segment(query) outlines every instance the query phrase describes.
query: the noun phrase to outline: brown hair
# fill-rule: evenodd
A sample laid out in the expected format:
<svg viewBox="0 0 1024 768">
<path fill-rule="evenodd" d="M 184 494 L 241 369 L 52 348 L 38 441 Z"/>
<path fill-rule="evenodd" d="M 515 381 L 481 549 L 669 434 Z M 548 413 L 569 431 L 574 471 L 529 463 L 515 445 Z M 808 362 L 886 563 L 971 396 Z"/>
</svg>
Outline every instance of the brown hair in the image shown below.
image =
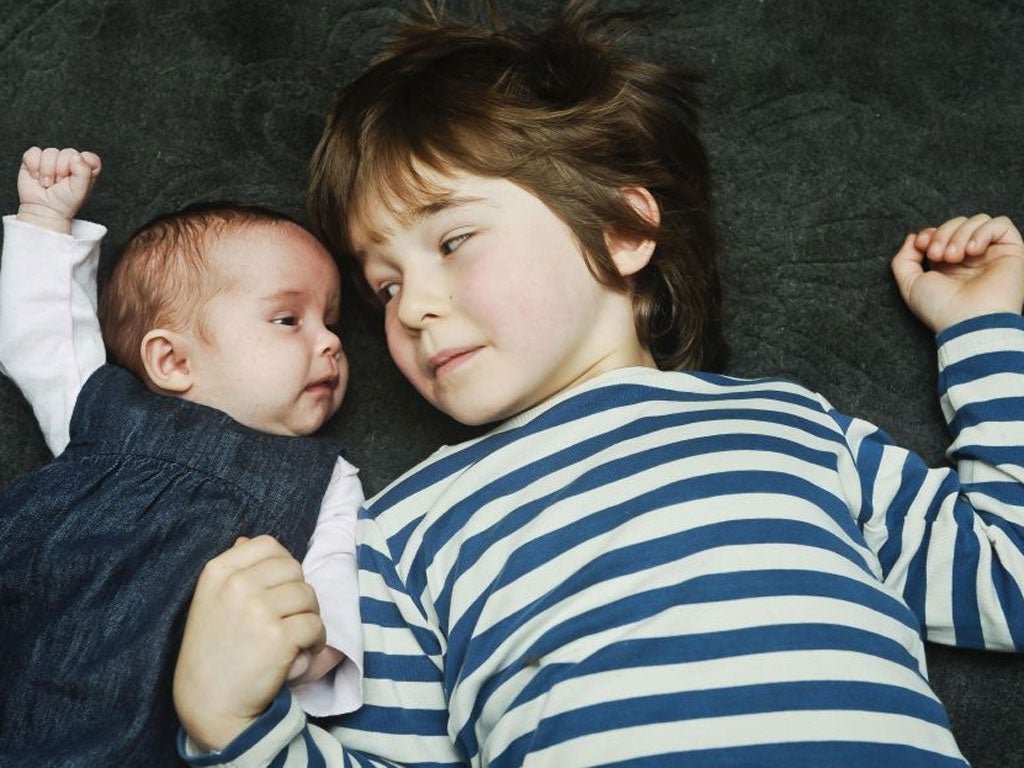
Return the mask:
<svg viewBox="0 0 1024 768">
<path fill-rule="evenodd" d="M 141 358 L 141 342 L 146 333 L 156 327 L 179 331 L 193 328 L 201 338 L 206 338 L 202 310 L 208 300 L 227 287 L 219 270 L 213 268 L 208 257 L 212 240 L 228 229 L 284 222 L 297 223 L 288 216 L 260 206 L 223 202 L 195 203 L 175 212 L 161 215 L 148 222 L 133 233 L 119 254 L 114 268 L 102 291 L 98 312 L 104 343 L 114 361 L 152 386 Z"/>
<path fill-rule="evenodd" d="M 598 281 L 632 294 L 637 335 L 662 369 L 721 369 L 728 351 L 721 329 L 721 295 L 706 154 L 697 132 L 700 104 L 695 92 L 700 76 L 631 58 L 619 49 L 624 33 L 638 24 L 638 14 L 593 12 L 593 1 L 570 2 L 548 27 L 533 32 L 497 19 L 487 23 L 456 23 L 429 6 L 405 24 L 381 56 L 340 94 L 312 160 L 308 206 L 313 225 L 339 256 L 352 258 L 347 229 L 364 205 L 410 203 L 430 192 L 416 166 L 507 178 L 532 192 L 571 227 Z M 648 266 L 630 278 L 619 276 L 606 247 L 605 232 L 627 237 L 653 237 L 658 245 Z M 646 187 L 659 205 L 661 222 L 653 226 L 622 197 L 623 188 Z"/>
</svg>

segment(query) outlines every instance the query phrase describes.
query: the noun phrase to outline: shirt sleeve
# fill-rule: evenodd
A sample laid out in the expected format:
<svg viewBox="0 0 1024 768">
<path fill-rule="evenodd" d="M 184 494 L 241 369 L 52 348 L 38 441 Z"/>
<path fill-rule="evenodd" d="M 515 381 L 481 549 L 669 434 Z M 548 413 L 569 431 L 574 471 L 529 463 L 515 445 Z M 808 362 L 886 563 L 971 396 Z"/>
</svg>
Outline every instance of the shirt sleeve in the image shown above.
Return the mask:
<svg viewBox="0 0 1024 768">
<path fill-rule="evenodd" d="M 5 216 L 0 279 L 0 371 L 16 383 L 32 407 L 48 447 L 55 454 L 62 452 L 69 440 L 69 424 L 77 396 L 87 378 L 105 362 L 105 352 L 97 316 L 97 273 L 100 243 L 106 232 L 106 227 L 85 221 L 74 220 L 70 236 L 19 221 L 13 216 Z"/>
<path fill-rule="evenodd" d="M 938 337 L 940 403 L 953 439 L 947 453 L 951 465 L 930 469 L 919 456 L 894 445 L 887 435 L 866 422 L 832 413 L 846 434 L 858 486 L 857 521 L 870 548 L 876 553 L 882 578 L 900 593 L 922 623 L 927 639 L 944 644 L 1000 650 L 1024 650 L 1024 382 L 1024 319 L 1017 315 L 999 314 L 976 318 L 950 328 Z"/>
<path fill-rule="evenodd" d="M 322 678 L 293 688 L 293 693 L 305 711 L 315 716 L 331 716 L 353 711 L 362 705 L 362 683 L 363 649 L 359 605 L 355 531 L 357 517 L 364 498 L 355 467 L 340 457 L 330 481 L 303 565 L 304 576 L 317 594 L 321 617 L 325 626 L 327 645 L 342 652 L 345 657 L 339 665 Z"/>
<path fill-rule="evenodd" d="M 257 768 L 283 764 L 278 758 L 279 753 L 285 752 L 291 742 L 295 741 L 298 749 L 307 758 L 305 763 L 293 763 L 290 759 L 288 765 L 339 766 L 348 765 L 340 745 L 328 732 L 313 726 L 307 726 L 304 713 L 286 688 L 280 692 L 266 712 L 222 751 L 203 753 L 184 731 L 179 731 L 177 747 L 179 756 L 191 766 L 228 766 L 232 768 Z"/>
</svg>

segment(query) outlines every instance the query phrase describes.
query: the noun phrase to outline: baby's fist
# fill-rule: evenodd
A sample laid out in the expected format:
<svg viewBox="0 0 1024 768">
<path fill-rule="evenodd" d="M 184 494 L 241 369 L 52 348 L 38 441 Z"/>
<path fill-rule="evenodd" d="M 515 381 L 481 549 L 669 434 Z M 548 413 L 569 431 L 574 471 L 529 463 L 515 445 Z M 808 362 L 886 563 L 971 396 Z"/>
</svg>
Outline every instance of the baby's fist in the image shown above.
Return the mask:
<svg viewBox="0 0 1024 768">
<path fill-rule="evenodd" d="M 100 158 L 92 152 L 80 152 L 72 148 L 63 149 L 31 147 L 23 155 L 17 183 L 20 203 L 18 214 L 20 220 L 60 232 L 69 233 L 72 219 L 85 202 L 102 168 Z"/>
</svg>

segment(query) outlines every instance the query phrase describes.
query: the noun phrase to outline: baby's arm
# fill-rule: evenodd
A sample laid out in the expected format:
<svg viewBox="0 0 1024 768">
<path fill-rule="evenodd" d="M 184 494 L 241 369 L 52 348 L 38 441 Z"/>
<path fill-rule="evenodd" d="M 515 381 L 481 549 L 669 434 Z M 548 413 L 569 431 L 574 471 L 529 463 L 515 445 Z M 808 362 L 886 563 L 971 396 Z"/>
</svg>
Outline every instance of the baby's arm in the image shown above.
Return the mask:
<svg viewBox="0 0 1024 768">
<path fill-rule="evenodd" d="M 986 314 L 1005 312 L 1020 314 L 1024 300 L 1024 247 L 1020 233 L 1008 218 L 979 214 L 969 218 L 959 217 L 907 237 L 892 262 L 892 269 L 902 296 L 914 313 L 936 334 L 962 321 Z"/>
<path fill-rule="evenodd" d="M 59 454 L 68 443 L 68 426 L 76 398 L 86 378 L 106 361 L 96 313 L 96 276 L 100 241 L 107 230 L 99 225 L 73 220 L 101 169 L 97 155 L 66 150 L 32 148 L 24 154 L 18 178 L 20 205 L 18 216 L 5 216 L 0 292 L 0 371 L 15 381 L 31 404 L 50 450 Z"/>
<path fill-rule="evenodd" d="M 355 467 L 339 457 L 327 490 L 307 554 L 302 563 L 304 576 L 317 595 L 327 643 L 324 649 L 308 660 L 308 668 L 297 678 L 289 677 L 289 682 L 304 711 L 317 716 L 338 715 L 358 709 L 362 703 L 362 636 L 359 610 L 358 575 L 355 552 L 355 530 L 357 517 L 364 498 Z"/>
</svg>

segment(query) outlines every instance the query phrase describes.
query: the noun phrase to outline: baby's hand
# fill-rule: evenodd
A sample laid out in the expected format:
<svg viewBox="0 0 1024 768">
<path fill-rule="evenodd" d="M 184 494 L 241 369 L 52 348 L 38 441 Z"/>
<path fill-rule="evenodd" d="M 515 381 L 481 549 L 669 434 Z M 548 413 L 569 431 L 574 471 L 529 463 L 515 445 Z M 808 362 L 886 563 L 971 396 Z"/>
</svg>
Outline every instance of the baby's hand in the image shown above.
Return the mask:
<svg viewBox="0 0 1024 768">
<path fill-rule="evenodd" d="M 1024 304 L 1024 245 L 1019 231 L 1006 216 L 992 218 L 983 213 L 968 218 L 959 217 L 908 236 L 892 261 L 892 269 L 902 296 L 911 309 L 933 332 L 938 333 L 957 323 L 980 315 L 1001 312 L 1020 313 Z"/>
<path fill-rule="evenodd" d="M 71 147 L 63 149 L 31 147 L 24 153 L 17 182 L 20 203 L 17 219 L 59 232 L 70 233 L 72 220 L 87 198 L 101 170 L 101 159 L 92 152 L 79 152 Z"/>
</svg>

